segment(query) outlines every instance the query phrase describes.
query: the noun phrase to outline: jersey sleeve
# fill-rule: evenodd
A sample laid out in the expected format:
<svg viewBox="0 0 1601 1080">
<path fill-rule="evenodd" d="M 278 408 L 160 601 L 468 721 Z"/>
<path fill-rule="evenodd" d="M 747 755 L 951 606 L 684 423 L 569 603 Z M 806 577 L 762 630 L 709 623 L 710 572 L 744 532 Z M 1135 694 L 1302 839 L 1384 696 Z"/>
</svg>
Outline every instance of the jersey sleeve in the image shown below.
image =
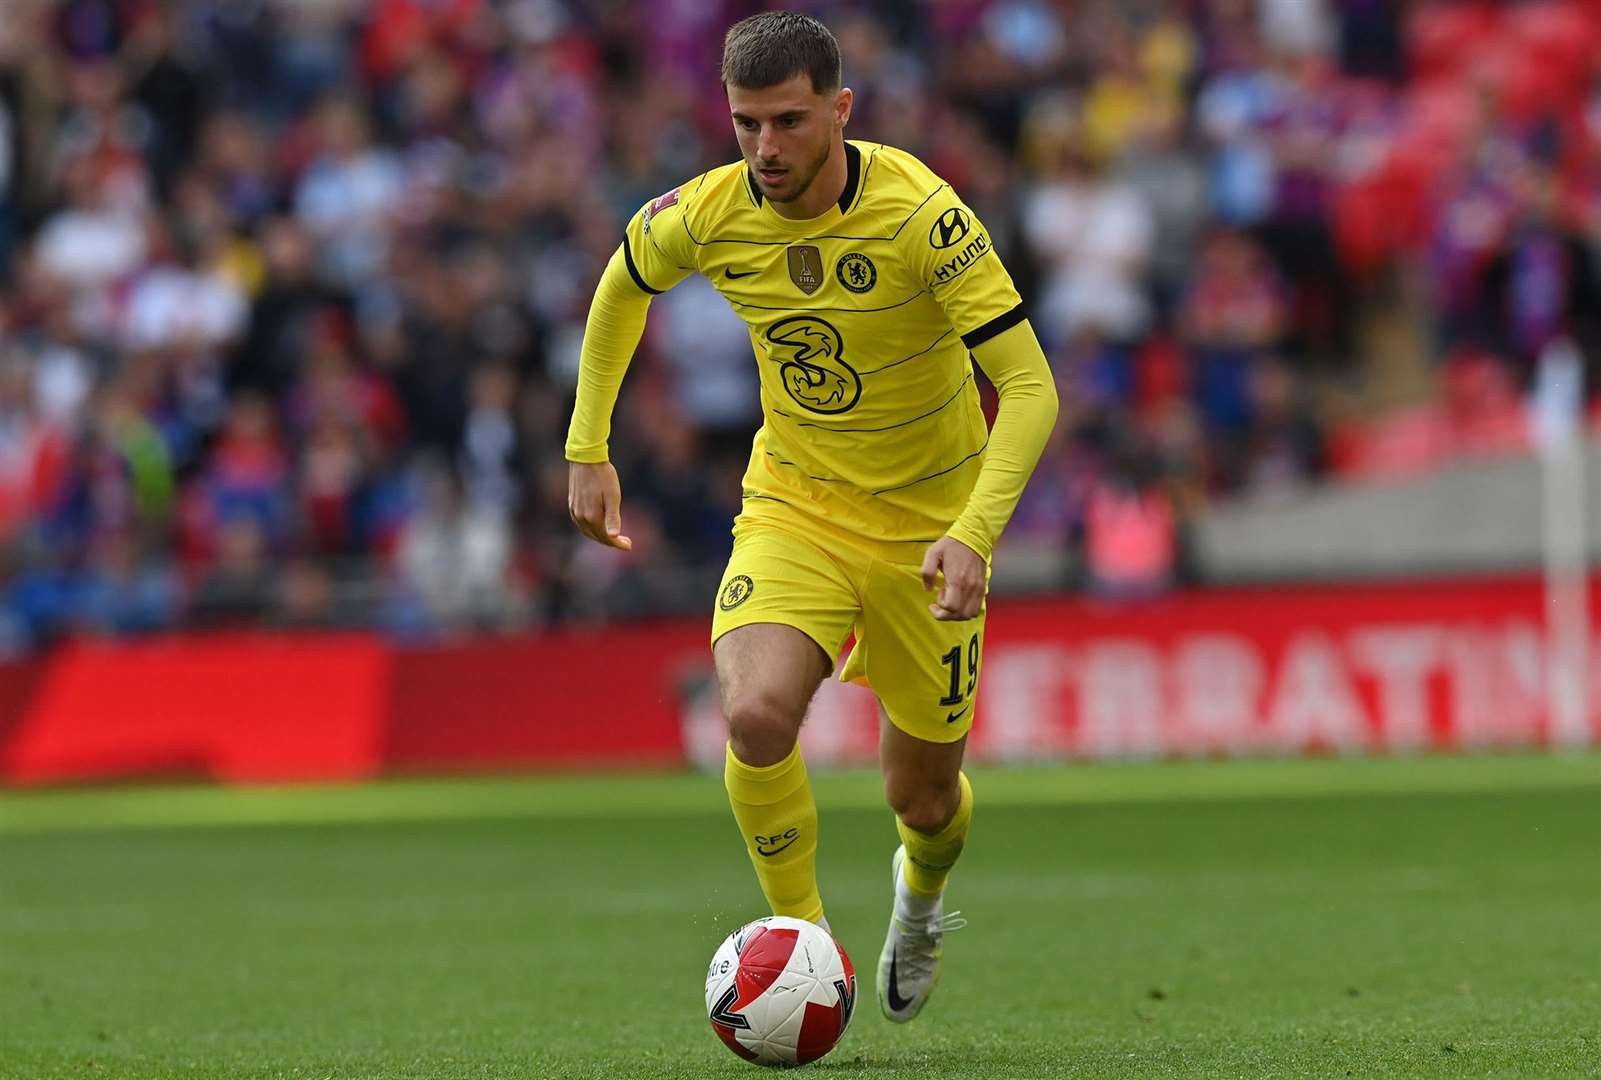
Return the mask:
<svg viewBox="0 0 1601 1080">
<path fill-rule="evenodd" d="M 573 462 L 601 463 L 609 459 L 608 443 L 612 413 L 626 372 L 645 327 L 652 295 L 641 292 L 630 279 L 626 267 L 626 245 L 620 245 L 602 274 L 592 300 L 581 347 L 575 403 L 566 443 L 566 459 Z"/>
<path fill-rule="evenodd" d="M 1022 322 L 1025 317 L 1018 292 L 997 253 L 987 230 L 949 185 L 942 185 L 914 212 L 901 229 L 896 241 L 903 258 L 928 288 L 969 350 Z"/>
<path fill-rule="evenodd" d="M 1051 370 L 1030 325 L 1026 321 L 975 347 L 972 354 L 997 389 L 999 402 L 980 472 L 964 509 L 947 533 L 988 560 L 1049 440 L 1058 414 L 1058 396 Z"/>
<path fill-rule="evenodd" d="M 655 295 L 672 288 L 696 269 L 695 247 L 684 221 L 683 188 L 675 188 L 647 204 L 630 219 L 625 234 L 623 249 L 626 265 L 635 285 L 649 295 Z"/>
</svg>

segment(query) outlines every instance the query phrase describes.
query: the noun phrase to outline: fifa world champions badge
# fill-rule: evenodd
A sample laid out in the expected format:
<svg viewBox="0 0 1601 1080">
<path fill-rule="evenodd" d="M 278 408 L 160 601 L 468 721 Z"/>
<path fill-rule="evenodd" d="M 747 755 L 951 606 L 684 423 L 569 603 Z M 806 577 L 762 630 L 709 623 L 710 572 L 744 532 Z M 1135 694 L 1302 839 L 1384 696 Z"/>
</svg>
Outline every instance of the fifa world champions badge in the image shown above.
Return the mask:
<svg viewBox="0 0 1601 1080">
<path fill-rule="evenodd" d="M 788 270 L 792 281 L 804 293 L 808 295 L 815 293 L 822 284 L 822 260 L 819 248 L 814 245 L 794 245 L 787 249 Z"/>
</svg>

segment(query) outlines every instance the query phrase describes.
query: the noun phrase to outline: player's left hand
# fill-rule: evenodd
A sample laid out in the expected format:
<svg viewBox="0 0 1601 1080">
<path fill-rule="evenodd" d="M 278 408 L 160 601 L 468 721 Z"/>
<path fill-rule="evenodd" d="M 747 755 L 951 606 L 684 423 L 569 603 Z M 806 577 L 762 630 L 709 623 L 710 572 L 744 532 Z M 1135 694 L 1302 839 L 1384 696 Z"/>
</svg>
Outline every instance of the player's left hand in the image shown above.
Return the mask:
<svg viewBox="0 0 1601 1080">
<path fill-rule="evenodd" d="M 920 570 L 925 591 L 933 591 L 939 577 L 943 576 L 943 584 L 935 602 L 929 605 L 929 609 L 936 619 L 943 621 L 961 621 L 974 618 L 982 611 L 987 590 L 987 575 L 985 560 L 970 547 L 950 536 L 944 536 L 928 548 Z"/>
</svg>

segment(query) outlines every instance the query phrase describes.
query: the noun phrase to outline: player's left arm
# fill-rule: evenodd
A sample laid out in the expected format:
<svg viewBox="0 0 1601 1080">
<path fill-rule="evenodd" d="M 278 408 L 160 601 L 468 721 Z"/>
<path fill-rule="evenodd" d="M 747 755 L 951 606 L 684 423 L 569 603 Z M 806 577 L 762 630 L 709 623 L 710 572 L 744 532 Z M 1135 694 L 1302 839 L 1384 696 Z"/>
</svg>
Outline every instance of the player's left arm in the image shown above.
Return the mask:
<svg viewBox="0 0 1601 1080">
<path fill-rule="evenodd" d="M 961 513 L 942 538 L 928 548 L 922 568 L 925 587 L 932 589 L 939 575 L 945 583 L 930 610 L 937 619 L 956 620 L 974 618 L 982 609 L 987 586 L 987 563 L 1054 428 L 1059 402 L 1048 363 L 1021 306 L 1021 299 L 981 223 L 948 187 L 925 205 L 902 232 L 910 235 L 903 249 L 924 278 L 952 325 L 999 393 L 999 406 L 977 480 Z"/>
<path fill-rule="evenodd" d="M 999 403 L 980 473 L 963 511 L 947 534 L 967 545 L 987 561 L 1051 435 L 1058 415 L 1058 397 L 1051 371 L 1030 323 L 1024 320 L 971 350 L 975 359 L 998 391 Z"/>
</svg>

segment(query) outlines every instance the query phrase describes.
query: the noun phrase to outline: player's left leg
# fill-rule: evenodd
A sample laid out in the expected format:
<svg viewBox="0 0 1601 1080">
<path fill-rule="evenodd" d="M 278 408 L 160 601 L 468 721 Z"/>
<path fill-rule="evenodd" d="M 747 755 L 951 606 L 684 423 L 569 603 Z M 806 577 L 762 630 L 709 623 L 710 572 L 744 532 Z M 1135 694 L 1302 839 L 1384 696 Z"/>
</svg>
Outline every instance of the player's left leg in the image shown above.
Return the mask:
<svg viewBox="0 0 1601 1080">
<path fill-rule="evenodd" d="M 895 813 L 901 844 L 892 858 L 893 908 L 878 971 L 878 996 L 884 1016 L 897 1023 L 914 1019 L 936 986 L 943 967 L 944 934 L 965 925 L 959 913 L 944 910 L 945 883 L 964 847 L 972 817 L 973 799 L 970 783 L 960 769 L 966 738 L 950 743 L 934 743 L 912 736 L 898 727 L 885 708 L 881 716 L 880 755 L 887 799 Z"/>
<path fill-rule="evenodd" d="M 966 923 L 943 907 L 947 879 L 964 847 L 972 816 L 973 792 L 961 769 L 977 688 L 985 616 L 964 622 L 941 622 L 930 616 L 917 567 L 877 562 L 870 573 L 855 647 L 841 677 L 867 683 L 878 695 L 882 709 L 880 755 L 887 799 L 895 813 L 901 843 L 892 860 L 895 901 L 878 972 L 878 994 L 883 1013 L 894 1022 L 914 1019 L 937 983 L 942 968 L 944 934 Z"/>
<path fill-rule="evenodd" d="M 887 801 L 896 814 L 896 824 L 906 856 L 904 873 L 897 879 L 897 914 L 911 920 L 925 920 L 933 911 L 964 845 L 972 816 L 973 798 L 970 784 L 961 769 L 966 737 L 953 743 L 933 743 L 914 737 L 897 727 L 886 712 L 881 712 L 880 756 Z"/>
</svg>

